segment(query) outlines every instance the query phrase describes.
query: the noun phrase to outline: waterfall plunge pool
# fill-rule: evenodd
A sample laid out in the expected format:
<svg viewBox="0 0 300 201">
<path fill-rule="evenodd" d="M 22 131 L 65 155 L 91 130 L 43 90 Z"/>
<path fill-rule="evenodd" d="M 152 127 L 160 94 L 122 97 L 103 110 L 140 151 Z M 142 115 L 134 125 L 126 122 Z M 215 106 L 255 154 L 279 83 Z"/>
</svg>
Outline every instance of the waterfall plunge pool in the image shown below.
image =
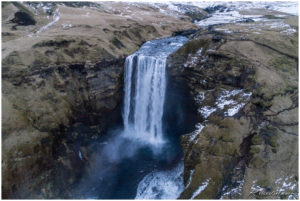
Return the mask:
<svg viewBox="0 0 300 201">
<path fill-rule="evenodd" d="M 92 158 L 89 170 L 83 178 L 78 186 L 78 197 L 82 198 L 103 199 L 176 199 L 184 188 L 183 183 L 183 169 L 182 152 L 180 146 L 180 135 L 192 131 L 196 121 L 196 113 L 195 116 L 195 121 L 190 121 L 191 118 L 185 118 L 185 115 L 190 112 L 187 108 L 191 108 L 185 97 L 189 96 L 187 90 L 178 89 L 167 81 L 166 68 L 166 61 L 168 56 L 180 48 L 188 39 L 184 37 L 179 36 L 154 40 L 146 42 L 138 51 L 126 58 L 124 74 L 124 99 L 122 115 L 123 119 L 123 124 L 118 128 L 111 128 L 106 136 L 103 137 L 99 142 L 95 143 L 95 150 Z M 189 119 L 188 123 L 185 119 Z"/>
</svg>

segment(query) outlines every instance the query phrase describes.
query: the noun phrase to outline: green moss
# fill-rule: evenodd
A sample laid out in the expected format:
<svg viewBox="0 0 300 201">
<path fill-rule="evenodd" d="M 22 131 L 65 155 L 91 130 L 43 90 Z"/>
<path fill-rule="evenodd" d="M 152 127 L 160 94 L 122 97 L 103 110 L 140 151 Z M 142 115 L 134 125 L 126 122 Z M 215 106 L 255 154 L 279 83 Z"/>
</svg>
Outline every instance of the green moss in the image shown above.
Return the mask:
<svg viewBox="0 0 300 201">
<path fill-rule="evenodd" d="M 230 133 L 226 132 L 224 133 L 223 133 L 220 139 L 221 140 L 225 142 L 233 142 L 234 140 L 230 135 Z M 221 126 L 224 128 L 227 128 L 223 126 Z"/>
<path fill-rule="evenodd" d="M 257 134 L 253 136 L 251 140 L 252 144 L 255 145 L 261 145 L 263 141 Z"/>
<path fill-rule="evenodd" d="M 222 136 L 221 139 L 222 141 L 227 142 L 233 142 L 234 141 L 233 138 L 230 137 L 230 136 L 224 135 L 226 136 Z"/>
<path fill-rule="evenodd" d="M 297 86 L 288 85 L 285 90 L 285 92 L 290 93 L 292 93 L 296 91 L 297 90 Z"/>
<path fill-rule="evenodd" d="M 277 70 L 284 72 L 289 72 L 291 73 L 295 71 L 292 71 L 293 67 L 293 63 L 286 57 L 285 56 L 281 56 L 279 57 L 274 58 L 269 61 L 269 65 L 274 67 Z"/>
<path fill-rule="evenodd" d="M 269 127 L 265 127 L 260 130 L 260 135 L 263 136 L 264 140 L 266 144 L 271 146 L 272 148 L 276 148 L 278 146 L 277 139 L 278 141 L 278 136 L 276 132 L 277 131 L 276 128 L 275 128 L 271 126 L 267 126 Z"/>
<path fill-rule="evenodd" d="M 253 155 L 254 155 L 260 152 L 260 148 L 256 146 L 251 146 L 249 153 Z"/>
<path fill-rule="evenodd" d="M 225 153 L 231 156 L 234 156 L 236 152 L 236 150 L 234 146 L 226 146 Z"/>
<path fill-rule="evenodd" d="M 268 140 L 268 144 L 272 147 L 274 147 L 274 148 L 278 146 L 277 140 L 277 136 L 275 135 L 271 136 Z"/>
<path fill-rule="evenodd" d="M 257 157 L 256 157 L 252 159 L 250 163 L 252 163 L 250 164 L 254 166 L 252 167 L 258 168 L 262 168 L 263 167 L 265 163 L 261 158 Z"/>
</svg>

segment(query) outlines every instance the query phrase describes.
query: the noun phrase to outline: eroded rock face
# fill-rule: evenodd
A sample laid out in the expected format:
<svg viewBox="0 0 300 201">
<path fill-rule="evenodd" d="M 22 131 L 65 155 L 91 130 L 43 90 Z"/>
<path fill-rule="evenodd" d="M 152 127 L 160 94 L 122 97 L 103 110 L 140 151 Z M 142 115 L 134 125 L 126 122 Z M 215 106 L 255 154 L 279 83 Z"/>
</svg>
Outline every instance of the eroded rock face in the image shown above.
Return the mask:
<svg viewBox="0 0 300 201">
<path fill-rule="evenodd" d="M 174 31 L 196 28 L 189 17 L 183 14 L 174 17 L 160 12 L 151 5 L 143 4 L 139 5 L 113 2 L 103 3 L 34 3 L 6 2 L 2 8 L 3 35 L 2 50 L 2 87 L 3 118 L 2 125 L 3 133 L 2 148 L 3 198 L 71 198 L 72 189 L 88 166 L 90 153 L 93 148 L 90 144 L 99 138 L 112 123 L 119 122 L 121 117 L 121 104 L 123 93 L 123 68 L 125 57 L 138 49 L 145 41 L 161 37 L 170 36 Z M 34 16 L 35 23 L 28 21 L 21 21 L 17 17 L 25 18 L 17 13 L 25 13 L 29 16 Z M 16 23 L 29 25 L 15 27 Z M 144 16 L 139 19 L 132 16 Z M 149 15 L 145 16 L 146 11 Z"/>
<path fill-rule="evenodd" d="M 181 136 L 181 142 L 184 153 L 184 173 L 185 189 L 179 198 L 185 199 L 242 198 L 297 198 L 298 175 L 297 171 L 298 145 L 298 119 L 297 115 L 298 107 L 297 100 L 298 86 L 297 70 L 298 60 L 296 56 L 297 49 L 293 44 L 286 40 L 287 36 L 275 31 L 266 33 L 258 36 L 249 32 L 245 35 L 238 33 L 227 33 L 215 31 L 212 27 L 207 31 L 200 31 L 192 35 L 190 41 L 168 58 L 168 72 L 177 83 L 186 83 L 189 87 L 190 94 L 195 98 L 195 102 L 198 106 L 198 116 L 199 122 L 196 126 L 197 130 L 192 133 Z M 297 35 L 289 35 L 290 41 L 297 40 Z M 282 47 L 290 47 L 288 51 L 283 51 Z M 271 195 L 265 192 L 276 192 Z M 222 30 L 222 26 L 217 28 Z"/>
<path fill-rule="evenodd" d="M 86 166 L 84 157 L 84 149 L 91 141 L 103 133 L 109 123 L 115 121 L 112 114 L 110 118 L 106 115 L 115 110 L 119 113 L 116 108 L 120 105 L 122 93 L 123 58 L 115 60 L 104 60 L 95 64 L 90 63 L 52 66 L 25 74 L 23 73 L 21 78 L 7 73 L 3 73 L 3 105 L 4 109 L 3 128 L 3 161 L 2 165 L 4 174 L 3 181 L 3 187 L 4 197 L 12 198 L 39 197 L 56 197 L 59 192 L 57 186 L 63 188 L 76 182 Z M 83 122 L 86 129 L 76 129 L 72 132 L 73 122 Z M 64 182 L 53 179 L 61 174 Z"/>
</svg>

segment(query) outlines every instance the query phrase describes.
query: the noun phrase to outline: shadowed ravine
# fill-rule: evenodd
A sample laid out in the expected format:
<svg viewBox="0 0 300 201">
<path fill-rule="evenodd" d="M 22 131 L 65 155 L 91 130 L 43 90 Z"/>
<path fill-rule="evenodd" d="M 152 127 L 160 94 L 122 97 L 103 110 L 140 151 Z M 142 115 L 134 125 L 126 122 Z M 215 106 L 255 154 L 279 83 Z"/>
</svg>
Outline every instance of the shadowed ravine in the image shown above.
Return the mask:
<svg viewBox="0 0 300 201">
<path fill-rule="evenodd" d="M 179 90 L 174 89 L 171 84 L 167 84 L 166 66 L 166 62 L 168 55 L 180 48 L 188 39 L 184 37 L 173 37 L 155 40 L 146 42 L 138 51 L 126 58 L 125 66 L 124 81 L 123 125 L 109 129 L 107 137 L 100 140 L 100 142 L 95 143 L 95 149 L 89 171 L 83 178 L 78 187 L 78 195 L 73 197 L 108 199 L 129 199 L 137 198 L 150 199 L 169 198 L 176 199 L 183 189 L 183 171 L 182 152 L 180 148 L 180 143 L 179 136 L 189 128 L 194 126 L 194 122 L 184 122 L 185 127 L 182 127 L 184 119 L 182 116 L 186 106 L 185 99 L 180 100 Z M 165 97 L 167 87 L 169 91 L 167 94 L 174 98 L 178 96 L 176 101 L 170 99 Z"/>
</svg>

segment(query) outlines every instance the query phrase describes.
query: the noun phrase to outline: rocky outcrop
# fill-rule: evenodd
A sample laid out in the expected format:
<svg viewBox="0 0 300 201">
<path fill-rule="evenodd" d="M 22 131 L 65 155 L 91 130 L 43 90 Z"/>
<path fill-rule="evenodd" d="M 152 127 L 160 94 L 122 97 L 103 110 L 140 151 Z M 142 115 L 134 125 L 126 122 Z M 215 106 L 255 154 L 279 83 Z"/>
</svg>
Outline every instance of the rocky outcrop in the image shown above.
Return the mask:
<svg viewBox="0 0 300 201">
<path fill-rule="evenodd" d="M 56 197 L 64 191 L 58 191 L 58 185 L 62 189 L 76 182 L 86 165 L 83 159 L 86 147 L 93 140 L 97 139 L 105 130 L 109 122 L 116 122 L 118 117 L 111 112 L 116 111 L 120 117 L 119 107 L 122 95 L 123 58 L 112 60 L 103 60 L 95 64 L 89 62 L 78 64 L 71 64 L 43 67 L 34 71 L 24 73 L 20 76 L 8 71 L 3 73 L 3 105 L 4 109 L 3 118 L 3 160 L 2 166 L 4 174 L 3 181 L 3 196 L 9 198 L 35 197 L 46 198 Z M 65 178 L 63 183 L 53 178 Z M 83 130 L 82 125 L 85 125 Z"/>
<path fill-rule="evenodd" d="M 277 31 L 270 32 L 258 36 L 250 32 L 246 35 L 238 32 L 234 33 L 218 31 L 213 29 L 222 29 L 222 25 L 192 34 L 191 39 L 180 49 L 168 58 L 168 72 L 176 82 L 188 85 L 190 93 L 198 107 L 198 119 L 197 130 L 193 132 L 182 136 L 181 143 L 184 153 L 184 174 L 185 188 L 179 199 L 187 199 L 191 198 L 200 199 L 228 198 L 232 199 L 251 198 L 295 198 L 299 195 L 297 191 L 298 179 L 298 166 L 297 162 L 298 154 L 298 115 L 298 83 L 297 73 L 298 57 L 292 56 L 298 53 L 295 45 L 284 39 L 297 40 L 297 34 L 288 36 L 281 34 Z M 284 47 L 290 51 L 282 51 L 281 47 Z M 270 36 L 276 35 L 276 40 Z M 231 28 L 227 24 L 225 28 Z"/>
</svg>

